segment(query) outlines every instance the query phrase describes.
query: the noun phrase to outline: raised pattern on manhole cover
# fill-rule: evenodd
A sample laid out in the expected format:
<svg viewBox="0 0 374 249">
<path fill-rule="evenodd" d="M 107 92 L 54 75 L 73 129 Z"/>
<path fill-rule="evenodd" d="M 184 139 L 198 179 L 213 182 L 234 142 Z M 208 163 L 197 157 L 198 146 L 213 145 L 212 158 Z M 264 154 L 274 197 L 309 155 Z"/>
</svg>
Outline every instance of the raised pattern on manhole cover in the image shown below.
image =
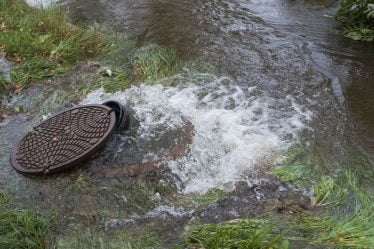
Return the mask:
<svg viewBox="0 0 374 249">
<path fill-rule="evenodd" d="M 101 105 L 90 105 L 70 109 L 54 116 L 44 121 L 25 136 L 13 151 L 10 158 L 11 165 L 17 170 L 24 173 L 33 174 L 48 174 L 66 170 L 90 158 L 102 148 L 109 137 L 113 133 L 116 123 L 116 117 L 114 112 L 111 108 Z"/>
</svg>

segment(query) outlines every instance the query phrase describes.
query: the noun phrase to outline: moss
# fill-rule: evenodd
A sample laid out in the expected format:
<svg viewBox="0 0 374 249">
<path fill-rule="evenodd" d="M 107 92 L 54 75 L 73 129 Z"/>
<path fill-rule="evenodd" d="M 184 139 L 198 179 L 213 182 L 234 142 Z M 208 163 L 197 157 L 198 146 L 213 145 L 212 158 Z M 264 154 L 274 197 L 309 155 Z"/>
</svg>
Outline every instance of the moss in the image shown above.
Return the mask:
<svg viewBox="0 0 374 249">
<path fill-rule="evenodd" d="M 264 220 L 248 219 L 241 220 L 233 220 L 225 223 L 215 224 L 208 224 L 193 226 L 188 230 L 184 238 L 186 246 L 189 248 L 207 248 L 212 249 L 227 248 L 248 249 L 246 248 L 261 249 L 269 248 L 278 249 L 284 249 L 288 248 L 288 241 L 284 239 L 283 234 L 268 222 Z"/>
<path fill-rule="evenodd" d="M 31 249 L 42 249 L 46 248 L 47 244 L 47 234 L 49 227 L 49 220 L 39 214 L 29 210 L 23 210 L 11 211 L 0 209 L 0 248 L 15 249 L 20 249 L 24 248 Z"/>
<path fill-rule="evenodd" d="M 0 46 L 7 54 L 8 59 L 17 64 L 12 72 L 13 85 L 11 90 L 17 91 L 28 86 L 32 81 L 41 80 L 62 72 L 65 72 L 69 65 L 77 61 L 92 57 L 97 56 L 110 49 L 114 45 L 105 36 L 103 33 L 91 28 L 84 28 L 71 24 L 68 19 L 67 14 L 57 9 L 39 9 L 30 7 L 22 0 L 0 0 L 0 28 L 1 26 Z"/>
</svg>

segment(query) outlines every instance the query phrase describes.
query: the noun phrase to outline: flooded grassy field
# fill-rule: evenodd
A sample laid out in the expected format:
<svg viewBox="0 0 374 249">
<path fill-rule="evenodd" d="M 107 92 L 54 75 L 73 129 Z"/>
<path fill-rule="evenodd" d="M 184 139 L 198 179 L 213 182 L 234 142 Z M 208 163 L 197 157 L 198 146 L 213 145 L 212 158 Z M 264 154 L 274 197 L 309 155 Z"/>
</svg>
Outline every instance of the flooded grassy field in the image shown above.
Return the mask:
<svg viewBox="0 0 374 249">
<path fill-rule="evenodd" d="M 68 13 L 70 22 L 93 27 L 110 36 L 115 43 L 107 54 L 100 54 L 101 42 L 95 57 L 70 64 L 53 66 L 53 70 L 67 69 L 50 77 L 35 80 L 12 98 L 3 98 L 4 112 L 0 125 L 0 204 L 7 210 L 32 210 L 42 215 L 50 226 L 41 228 L 46 239 L 33 247 L 7 247 L 0 225 L 0 248 L 369 248 L 374 246 L 373 193 L 374 117 L 374 43 L 349 40 L 339 33 L 339 26 L 332 17 L 340 6 L 335 0 L 307 1 L 252 1 L 148 0 L 144 1 L 114 0 L 67 0 L 54 3 Z M 9 154 L 24 134 L 45 118 L 73 106 L 102 103 L 108 100 L 119 101 L 130 109 L 131 129 L 113 135 L 102 152 L 93 159 L 66 173 L 42 177 L 20 175 L 9 164 Z M 230 240 L 241 245 L 234 247 Z"/>
</svg>

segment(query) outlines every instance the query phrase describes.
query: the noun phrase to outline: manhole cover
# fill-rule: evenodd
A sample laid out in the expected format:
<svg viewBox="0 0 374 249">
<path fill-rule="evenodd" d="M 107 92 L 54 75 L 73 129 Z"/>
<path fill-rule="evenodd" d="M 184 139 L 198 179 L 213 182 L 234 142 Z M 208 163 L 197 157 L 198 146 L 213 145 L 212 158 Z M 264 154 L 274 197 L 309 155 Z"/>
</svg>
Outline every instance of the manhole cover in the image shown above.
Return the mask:
<svg viewBox="0 0 374 249">
<path fill-rule="evenodd" d="M 54 116 L 46 120 L 36 127 L 24 137 L 12 153 L 10 157 L 10 163 L 16 170 L 23 173 L 41 175 L 54 173 L 69 169 L 84 161 L 89 159 L 102 149 L 110 136 L 114 131 L 116 127 L 116 115 L 114 110 L 107 106 L 101 105 L 89 105 L 70 109 Z"/>
</svg>

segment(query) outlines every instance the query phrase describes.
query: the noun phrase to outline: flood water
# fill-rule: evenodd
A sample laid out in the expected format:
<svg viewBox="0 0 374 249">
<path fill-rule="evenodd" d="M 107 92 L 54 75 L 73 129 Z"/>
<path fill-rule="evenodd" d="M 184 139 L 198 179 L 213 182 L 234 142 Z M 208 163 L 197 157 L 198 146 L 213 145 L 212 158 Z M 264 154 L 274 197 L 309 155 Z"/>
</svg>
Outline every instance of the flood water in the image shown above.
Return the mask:
<svg viewBox="0 0 374 249">
<path fill-rule="evenodd" d="M 374 87 L 374 75 L 373 43 L 357 42 L 345 38 L 338 34 L 338 25 L 332 18 L 338 7 L 336 1 L 321 0 L 317 1 L 224 1 L 105 1 L 81 1 L 69 1 L 67 5 L 73 16 L 77 19 L 90 22 L 94 21 L 111 23 L 118 30 L 123 31 L 140 40 L 164 45 L 175 48 L 182 58 L 197 58 L 207 60 L 219 68 L 219 72 L 230 77 L 240 85 L 254 86 L 277 98 L 283 98 L 290 94 L 295 97 L 300 96 L 300 101 L 304 102 L 314 94 L 321 94 L 318 102 L 326 103 L 331 112 L 338 112 L 333 105 L 337 103 L 349 120 L 345 120 L 349 128 L 351 141 L 369 154 L 373 154 L 374 99 L 371 94 Z M 332 96 L 324 96 L 323 90 L 332 89 Z M 315 115 L 321 115 L 317 109 Z M 310 104 L 304 104 L 307 109 Z M 335 124 L 341 121 L 333 120 Z"/>
<path fill-rule="evenodd" d="M 152 42 L 175 48 L 182 58 L 198 58 L 211 63 L 217 67 L 220 74 L 230 77 L 234 83 L 243 88 L 255 87 L 260 94 L 275 99 L 278 106 L 273 108 L 279 110 L 291 103 L 280 103 L 290 97 L 298 104 L 303 111 L 313 113 L 313 120 L 306 125 L 315 131 L 313 141 L 320 147 L 332 148 L 348 143 L 353 144 L 369 155 L 373 154 L 374 121 L 372 92 L 374 85 L 373 44 L 356 42 L 345 38 L 338 34 L 338 26 L 332 17 L 337 8 L 336 1 L 269 1 L 71 1 L 68 5 L 75 18 L 89 22 L 95 20 L 109 22 L 117 29 L 127 33 L 143 42 Z M 275 119 L 279 119 L 275 114 L 270 114 Z M 338 153 L 332 149 L 331 154 Z M 323 137 L 329 137 L 328 142 Z"/>
<path fill-rule="evenodd" d="M 115 151 L 107 152 L 90 165 L 94 167 L 105 161 L 115 164 L 144 161 L 154 161 L 159 162 L 172 143 L 182 143 L 176 134 L 187 127 L 192 127 L 192 140 L 188 142 L 188 151 L 181 155 L 163 158 L 165 166 L 175 177 L 179 192 L 186 193 L 204 193 L 212 188 L 223 188 L 238 180 L 246 179 L 247 173 L 261 166 L 273 165 L 278 155 L 294 144 L 302 143 L 318 153 L 333 166 L 347 159 L 346 146 L 354 147 L 371 158 L 374 154 L 374 43 L 353 41 L 338 35 L 338 25 L 332 17 L 338 8 L 336 1 L 330 0 L 302 1 L 272 0 L 187 0 L 70 0 L 61 2 L 75 20 L 88 23 L 106 23 L 118 31 L 124 32 L 141 44 L 152 43 L 174 48 L 183 61 L 197 61 L 215 69 L 206 71 L 186 68 L 179 74 L 170 78 L 172 86 L 141 84 L 125 91 L 111 94 L 98 90 L 89 94 L 81 103 L 99 103 L 109 99 L 119 100 L 133 109 L 136 124 L 130 132 L 116 137 Z M 94 195 L 85 194 L 86 201 L 106 206 L 104 200 L 96 200 Z M 94 178 L 98 193 L 105 193 L 106 183 Z M 113 216 L 120 215 L 120 206 L 110 208 Z M 61 180 L 57 185 L 62 189 L 68 180 Z M 18 119 L 12 123 L 17 127 L 24 121 Z M 39 185 L 43 184 L 34 180 L 26 184 Z M 55 201 L 70 206 L 60 199 Z M 7 166 L 4 159 L 2 164 Z"/>
</svg>

